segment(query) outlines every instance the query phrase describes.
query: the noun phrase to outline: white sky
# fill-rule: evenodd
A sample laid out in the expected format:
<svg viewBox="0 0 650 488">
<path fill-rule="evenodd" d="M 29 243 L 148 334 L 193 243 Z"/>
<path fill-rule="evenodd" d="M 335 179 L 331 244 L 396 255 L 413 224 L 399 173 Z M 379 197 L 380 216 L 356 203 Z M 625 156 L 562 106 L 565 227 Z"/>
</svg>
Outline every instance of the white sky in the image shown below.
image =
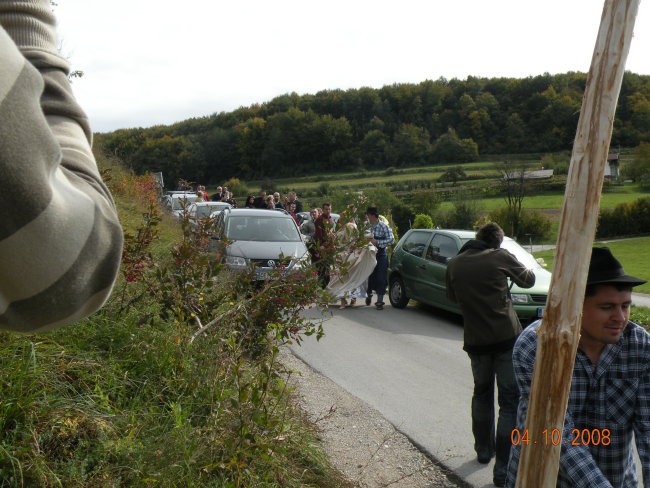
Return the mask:
<svg viewBox="0 0 650 488">
<path fill-rule="evenodd" d="M 95 131 L 165 124 L 264 102 L 287 92 L 314 93 L 323 89 L 378 87 L 394 83 L 418 83 L 426 79 L 480 77 L 520 77 L 589 70 L 604 1 L 598 0 L 181 0 L 57 0 L 56 10 L 63 52 L 86 76 L 74 81 L 74 89 Z M 641 3 L 626 69 L 639 74 L 650 75 L 650 0 Z"/>
</svg>

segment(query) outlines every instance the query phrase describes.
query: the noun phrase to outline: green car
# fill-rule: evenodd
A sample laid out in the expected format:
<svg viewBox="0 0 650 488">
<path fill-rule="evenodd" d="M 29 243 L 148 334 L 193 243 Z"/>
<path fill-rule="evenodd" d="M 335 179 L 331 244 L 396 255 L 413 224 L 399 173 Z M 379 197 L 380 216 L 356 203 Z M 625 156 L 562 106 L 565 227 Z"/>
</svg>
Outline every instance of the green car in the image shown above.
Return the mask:
<svg viewBox="0 0 650 488">
<path fill-rule="evenodd" d="M 391 305 L 397 308 L 404 308 L 411 299 L 449 311 L 460 314 L 459 306 L 447 298 L 445 280 L 447 261 L 456 255 L 462 246 L 468 241 L 475 238 L 475 232 L 463 230 L 421 229 L 411 229 L 402 237 L 393 250 L 388 273 L 389 287 L 389 298 Z M 515 255 L 519 261 L 529 268 L 533 269 L 536 277 L 535 284 L 532 288 L 523 289 L 513 285 L 511 289 L 511 296 L 515 311 L 524 325 L 542 316 L 546 302 L 552 274 L 546 270 L 536 261 L 534 257 L 511 238 L 505 237 L 501 247 Z"/>
</svg>

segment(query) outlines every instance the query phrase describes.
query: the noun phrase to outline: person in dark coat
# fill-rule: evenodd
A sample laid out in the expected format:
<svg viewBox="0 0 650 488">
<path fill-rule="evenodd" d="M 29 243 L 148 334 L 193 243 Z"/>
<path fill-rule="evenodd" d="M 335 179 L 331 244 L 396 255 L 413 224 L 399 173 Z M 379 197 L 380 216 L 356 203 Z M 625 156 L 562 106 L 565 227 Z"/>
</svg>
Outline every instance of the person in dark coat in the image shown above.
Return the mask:
<svg viewBox="0 0 650 488">
<path fill-rule="evenodd" d="M 471 406 L 474 446 L 479 463 L 487 464 L 496 455 L 493 479 L 495 486 L 504 486 L 506 478 L 511 442 L 510 435 L 515 425 L 519 393 L 515 379 L 512 361 L 513 346 L 522 329 L 511 300 L 508 279 L 523 288 L 531 288 L 535 282 L 534 271 L 527 268 L 510 252 L 500 247 L 504 236 L 503 230 L 495 223 L 491 222 L 479 228 L 475 239 L 468 241 L 448 263 L 446 274 L 446 288 L 449 299 L 458 304 L 463 317 L 464 327 L 464 350 L 469 354 L 474 380 L 474 389 Z M 499 412 L 495 435 L 494 390 L 495 376 L 497 381 Z"/>
</svg>

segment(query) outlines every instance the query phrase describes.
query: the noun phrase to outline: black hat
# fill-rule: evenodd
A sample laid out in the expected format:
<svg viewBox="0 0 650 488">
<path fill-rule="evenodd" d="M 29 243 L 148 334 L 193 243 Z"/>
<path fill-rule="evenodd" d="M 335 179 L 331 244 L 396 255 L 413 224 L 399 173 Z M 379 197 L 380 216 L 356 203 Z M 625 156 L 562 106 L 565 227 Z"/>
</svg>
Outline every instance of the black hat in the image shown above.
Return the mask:
<svg viewBox="0 0 650 488">
<path fill-rule="evenodd" d="M 600 284 L 624 284 L 632 287 L 644 284 L 647 280 L 642 280 L 625 274 L 622 266 L 618 260 L 613 256 L 609 248 L 605 247 L 593 247 L 587 280 L 587 285 Z"/>
</svg>

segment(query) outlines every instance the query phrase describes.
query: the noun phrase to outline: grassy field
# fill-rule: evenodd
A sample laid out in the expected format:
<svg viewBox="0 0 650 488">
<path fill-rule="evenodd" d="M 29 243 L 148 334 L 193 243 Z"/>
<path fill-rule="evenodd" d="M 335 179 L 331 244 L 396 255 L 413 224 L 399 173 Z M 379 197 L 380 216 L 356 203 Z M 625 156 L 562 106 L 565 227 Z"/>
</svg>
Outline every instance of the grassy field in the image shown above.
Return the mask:
<svg viewBox="0 0 650 488">
<path fill-rule="evenodd" d="M 621 263 L 628 274 L 643 279 L 650 280 L 650 237 L 639 237 L 630 239 L 598 242 L 594 244 L 597 246 L 605 246 L 609 247 L 614 255 Z M 554 262 L 555 250 L 550 250 L 534 253 L 535 257 L 544 259 L 548 270 L 552 271 Z M 650 294 L 650 284 L 647 283 L 634 288 L 637 292 Z"/>
<path fill-rule="evenodd" d="M 360 188 L 382 184 L 410 181 L 436 180 L 448 169 L 459 165 L 437 165 L 430 166 L 407 168 L 393 168 L 375 171 L 360 171 L 345 173 L 327 173 L 313 176 L 279 179 L 273 180 L 278 188 L 294 189 L 298 192 L 316 189 L 324 183 L 330 184 L 331 188 L 356 186 Z M 485 161 L 461 165 L 468 177 L 479 177 L 492 178 L 498 175 L 498 163 Z M 260 190 L 262 182 L 258 181 L 247 182 L 250 189 L 256 192 Z"/>
</svg>

